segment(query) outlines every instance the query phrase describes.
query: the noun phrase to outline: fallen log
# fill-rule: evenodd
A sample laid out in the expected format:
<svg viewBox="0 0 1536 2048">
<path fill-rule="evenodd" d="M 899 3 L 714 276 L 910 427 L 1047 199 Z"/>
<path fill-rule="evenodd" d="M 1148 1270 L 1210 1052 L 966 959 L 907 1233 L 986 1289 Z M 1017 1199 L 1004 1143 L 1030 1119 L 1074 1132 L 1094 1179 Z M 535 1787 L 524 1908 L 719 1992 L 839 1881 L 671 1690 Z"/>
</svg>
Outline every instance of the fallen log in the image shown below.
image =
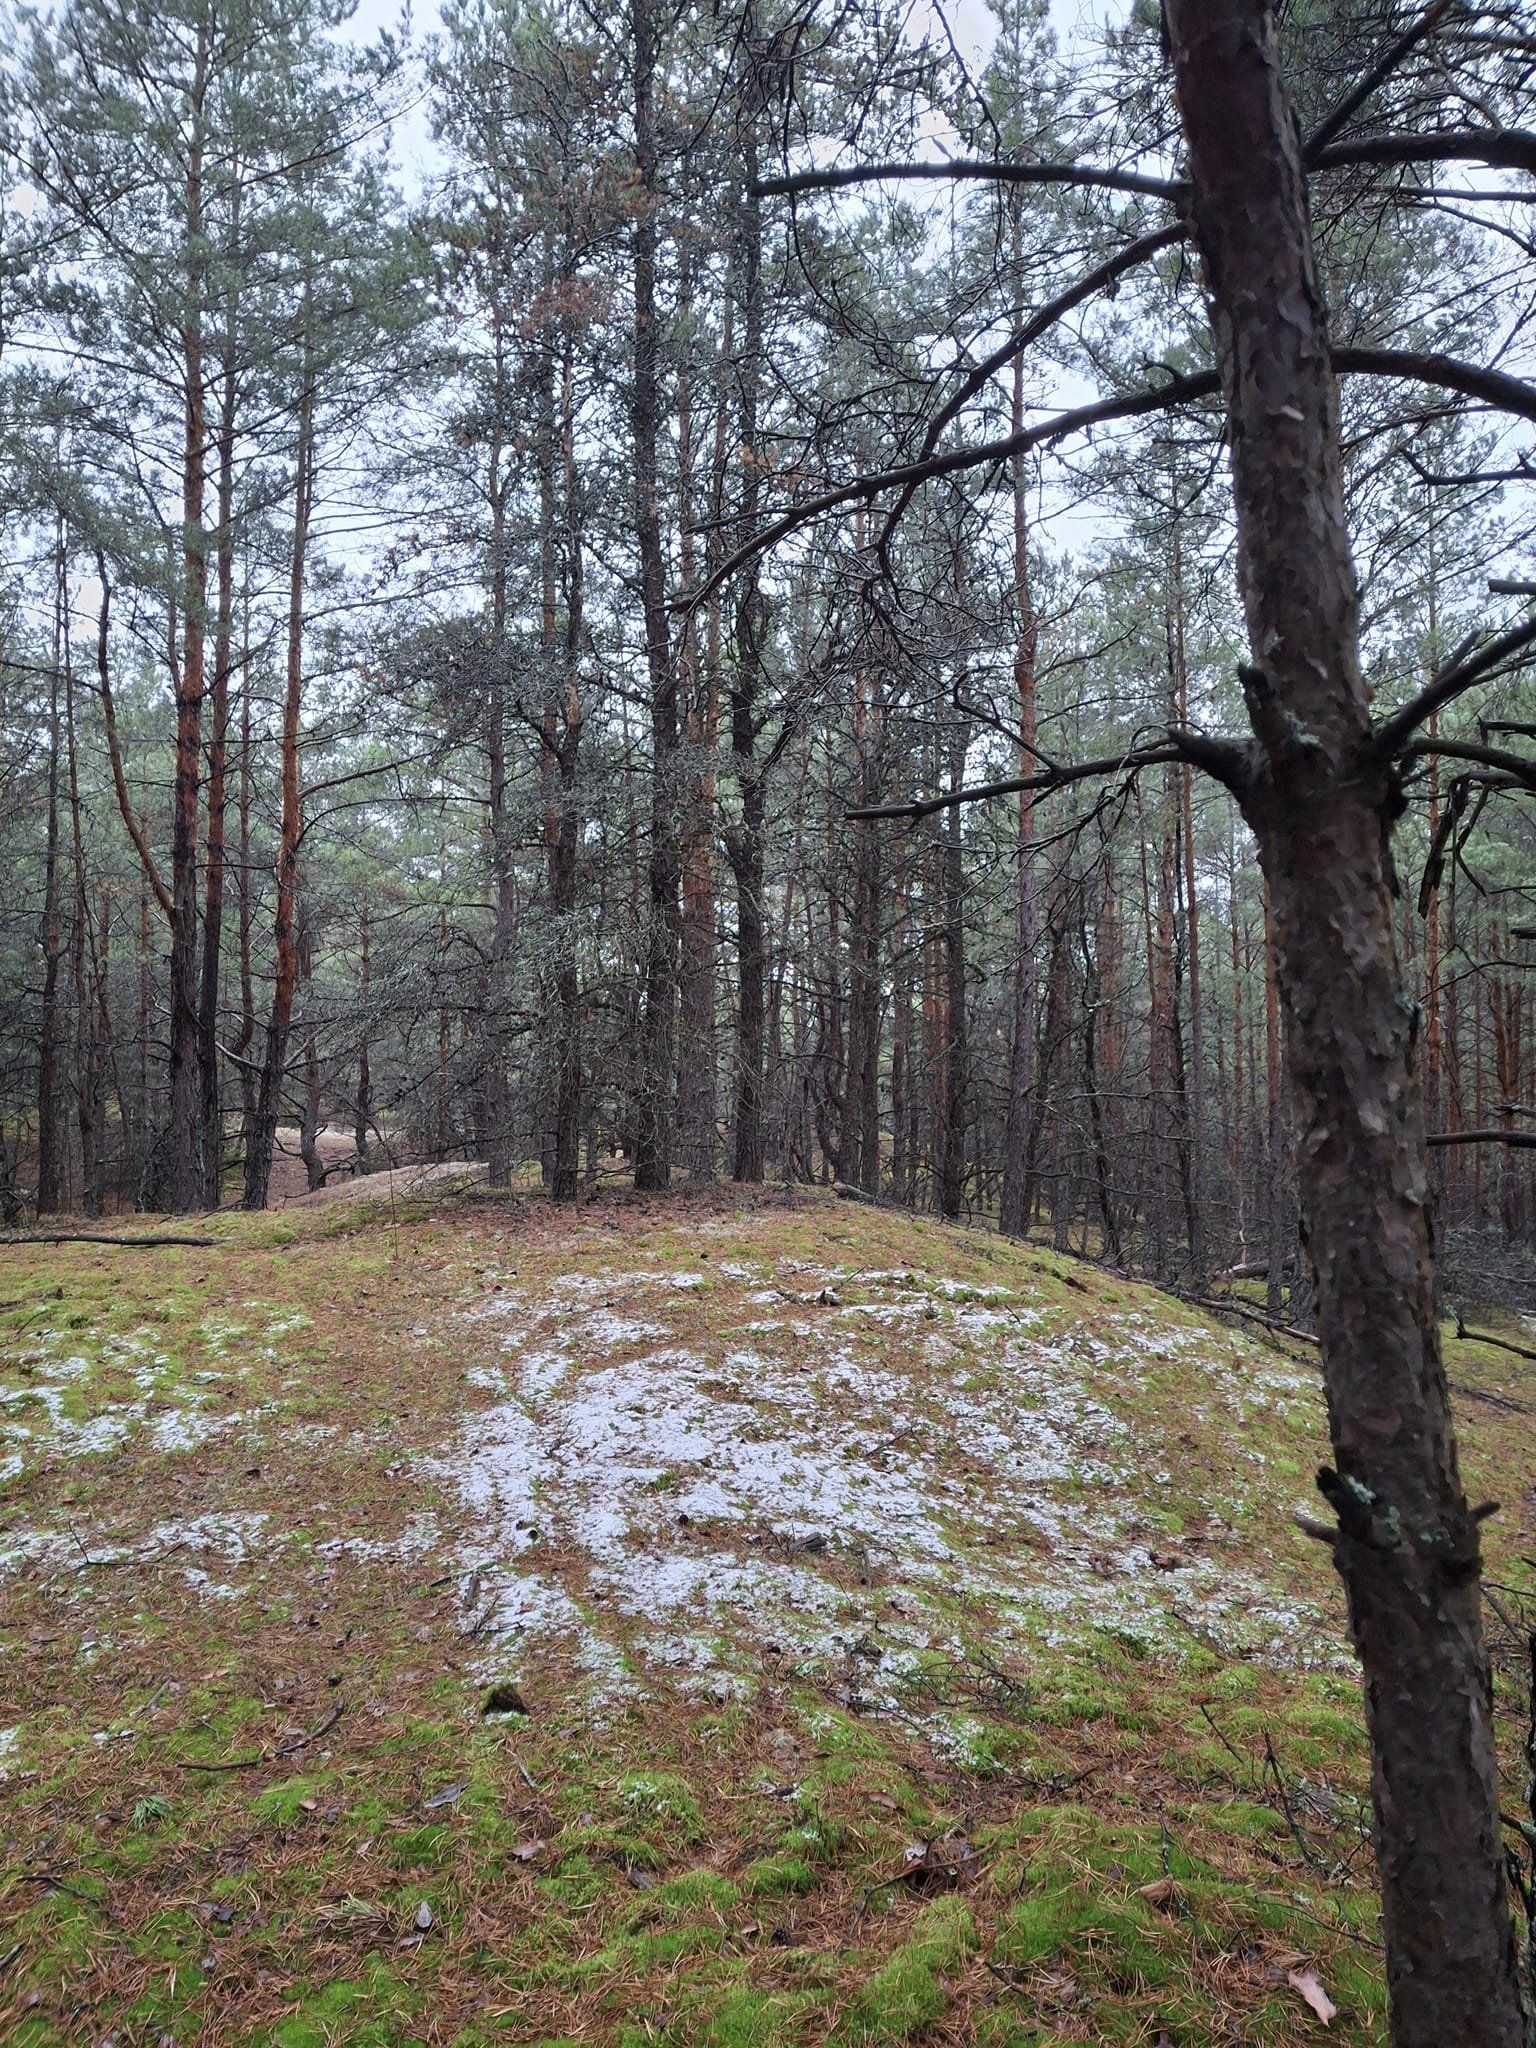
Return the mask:
<svg viewBox="0 0 1536 2048">
<path fill-rule="evenodd" d="M 179 1234 L 150 1234 L 127 1237 L 105 1233 L 73 1232 L 33 1232 L 0 1235 L 0 1248 L 15 1245 L 46 1245 L 70 1243 L 89 1243 L 128 1248 L 184 1247 L 193 1248 L 218 1247 L 224 1240 L 210 1236 Z"/>
</svg>

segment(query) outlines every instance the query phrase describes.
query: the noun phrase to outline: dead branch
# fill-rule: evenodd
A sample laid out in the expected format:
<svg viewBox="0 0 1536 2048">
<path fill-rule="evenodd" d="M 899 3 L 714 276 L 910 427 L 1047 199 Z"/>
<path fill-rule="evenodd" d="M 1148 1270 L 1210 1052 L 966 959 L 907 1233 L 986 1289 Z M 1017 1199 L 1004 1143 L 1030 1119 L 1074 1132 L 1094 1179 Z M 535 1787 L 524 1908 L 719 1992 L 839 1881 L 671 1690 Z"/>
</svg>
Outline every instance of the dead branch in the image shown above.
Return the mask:
<svg viewBox="0 0 1536 2048">
<path fill-rule="evenodd" d="M 31 1232 L 0 1236 L 0 1249 L 13 1245 L 37 1245 L 71 1243 L 90 1243 L 136 1249 L 166 1247 L 211 1248 L 220 1246 L 224 1241 L 216 1237 L 178 1234 L 155 1234 L 126 1237 L 103 1233 L 81 1232 Z"/>
</svg>

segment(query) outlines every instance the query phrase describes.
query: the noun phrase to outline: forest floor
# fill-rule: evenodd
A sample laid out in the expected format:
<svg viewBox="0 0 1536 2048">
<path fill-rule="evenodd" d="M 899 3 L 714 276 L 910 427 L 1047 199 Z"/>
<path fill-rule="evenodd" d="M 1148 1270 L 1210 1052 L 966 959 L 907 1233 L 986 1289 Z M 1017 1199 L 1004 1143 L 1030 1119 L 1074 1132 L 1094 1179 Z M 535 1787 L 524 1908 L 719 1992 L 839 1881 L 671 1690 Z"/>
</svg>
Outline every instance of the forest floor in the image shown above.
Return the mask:
<svg viewBox="0 0 1536 2048">
<path fill-rule="evenodd" d="M 1383 2009 L 1358 1697 L 1327 1554 L 1296 1527 L 1323 1445 L 1315 1357 L 1215 1324 L 1162 1294 L 1052 1253 L 816 1195 L 600 1196 L 570 1213 L 452 1183 L 208 1221 L 213 1248 L 7 1247 L 0 1261 L 0 2035 L 9 2044 L 614 2044 L 773 2048 L 802 2043 L 1195 2044 L 1381 2040 Z M 1511 1582 L 1536 1530 L 1531 1437 L 1536 1365 L 1465 1342 L 1451 1347 L 1469 1487 L 1505 1503 L 1489 1532 L 1495 1579 Z"/>
</svg>

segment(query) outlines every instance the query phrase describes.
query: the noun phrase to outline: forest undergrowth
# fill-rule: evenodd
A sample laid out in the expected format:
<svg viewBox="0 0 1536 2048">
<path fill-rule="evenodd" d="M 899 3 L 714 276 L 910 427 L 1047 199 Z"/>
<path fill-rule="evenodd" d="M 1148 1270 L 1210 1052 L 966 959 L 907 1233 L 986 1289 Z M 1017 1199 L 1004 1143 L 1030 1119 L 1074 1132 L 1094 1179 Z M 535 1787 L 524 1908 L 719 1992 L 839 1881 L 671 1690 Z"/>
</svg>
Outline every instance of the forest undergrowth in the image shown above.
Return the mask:
<svg viewBox="0 0 1536 2048">
<path fill-rule="evenodd" d="M 1183 2045 L 1385 2038 L 1358 1691 L 1327 1553 L 1298 1527 L 1326 1441 L 1315 1355 L 1047 1250 L 805 1192 L 596 1198 L 557 1214 L 540 1197 L 438 1187 L 391 1203 L 355 1198 L 208 1221 L 211 1246 L 8 1246 L 0 1272 L 0 1840 L 0 2037 L 20 2048 L 56 2043 L 654 2043 L 779 2048 L 796 2042 Z M 1511 1351 L 1449 1343 L 1470 1491 L 1504 1504 L 1488 1525 L 1491 1580 L 1517 1616 L 1536 1522 L 1528 1449 L 1536 1366 Z M 1512 1807 L 1520 1805 L 1521 1669 L 1502 1673 Z"/>
</svg>

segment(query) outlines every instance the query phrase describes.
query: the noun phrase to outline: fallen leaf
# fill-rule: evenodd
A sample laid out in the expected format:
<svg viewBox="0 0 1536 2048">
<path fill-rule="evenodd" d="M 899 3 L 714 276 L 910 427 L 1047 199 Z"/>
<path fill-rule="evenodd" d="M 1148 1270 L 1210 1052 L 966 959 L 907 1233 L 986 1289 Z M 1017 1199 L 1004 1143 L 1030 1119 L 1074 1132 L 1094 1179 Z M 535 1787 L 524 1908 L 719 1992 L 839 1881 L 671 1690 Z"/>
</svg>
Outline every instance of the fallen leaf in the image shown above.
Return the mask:
<svg viewBox="0 0 1536 2048">
<path fill-rule="evenodd" d="M 430 1903 L 423 1899 L 417 1906 L 414 1917 L 414 1924 L 417 1929 L 424 1933 L 430 1930 L 433 1925 L 434 1917 Z"/>
<path fill-rule="evenodd" d="M 523 1862 L 531 1862 L 546 1846 L 545 1840 L 540 1839 L 526 1842 L 515 1846 L 511 1853 L 516 1860 Z"/>
<path fill-rule="evenodd" d="M 969 1842 L 958 1836 L 947 1836 L 934 1840 L 908 1843 L 904 1851 L 902 1867 L 889 1882 L 907 1883 L 916 1889 L 945 1888 L 967 1882 L 978 1860 L 977 1852 Z"/>
<path fill-rule="evenodd" d="M 449 1805 L 458 1800 L 467 1788 L 467 1780 L 450 1785 L 425 1799 L 423 1803 L 426 1808 L 433 1809 Z"/>
<path fill-rule="evenodd" d="M 1171 1911 L 1178 1907 L 1182 1899 L 1181 1887 L 1170 1875 L 1139 1887 L 1139 1895 L 1150 1905 L 1156 1908 Z"/>
<path fill-rule="evenodd" d="M 1337 2009 L 1327 1994 L 1314 1971 L 1302 1971 L 1290 1970 L 1288 1974 L 1288 1981 L 1315 2015 L 1323 2026 L 1327 2026 L 1336 2015 Z"/>
</svg>

